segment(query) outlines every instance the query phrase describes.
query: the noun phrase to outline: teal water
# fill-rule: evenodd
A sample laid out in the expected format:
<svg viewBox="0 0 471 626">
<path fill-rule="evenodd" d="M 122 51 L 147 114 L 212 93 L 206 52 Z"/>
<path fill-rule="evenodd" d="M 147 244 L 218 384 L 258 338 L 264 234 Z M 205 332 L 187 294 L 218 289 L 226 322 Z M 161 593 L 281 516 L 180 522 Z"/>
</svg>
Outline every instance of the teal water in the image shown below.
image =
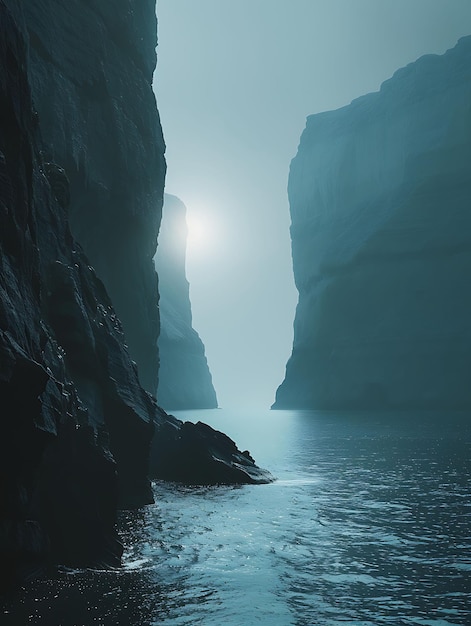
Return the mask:
<svg viewBox="0 0 471 626">
<path fill-rule="evenodd" d="M 241 626 L 259 624 L 273 626 L 350 626 L 409 625 L 440 626 L 471 625 L 471 416 L 452 414 L 362 414 L 280 411 L 234 412 L 217 410 L 177 413 L 178 418 L 206 422 L 228 434 L 278 478 L 270 485 L 235 487 L 189 488 L 163 483 L 154 484 L 156 504 L 140 512 L 123 514 L 120 528 L 126 545 L 124 570 L 117 572 L 62 572 L 60 581 L 43 581 L 23 602 L 28 621 L 19 623 L 72 625 L 88 624 Z"/>
</svg>

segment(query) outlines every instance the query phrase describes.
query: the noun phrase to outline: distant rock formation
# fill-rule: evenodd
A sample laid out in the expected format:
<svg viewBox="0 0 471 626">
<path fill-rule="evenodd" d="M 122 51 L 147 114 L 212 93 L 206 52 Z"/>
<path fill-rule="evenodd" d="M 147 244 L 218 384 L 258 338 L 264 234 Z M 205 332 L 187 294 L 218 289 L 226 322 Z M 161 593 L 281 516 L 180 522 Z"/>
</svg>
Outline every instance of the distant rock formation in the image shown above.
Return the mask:
<svg viewBox="0 0 471 626">
<path fill-rule="evenodd" d="M 185 265 L 187 233 L 186 218 L 186 207 L 177 197 L 165 194 L 161 226 L 155 260 L 159 281 L 161 330 L 158 342 L 160 359 L 159 378 L 157 396 L 158 404 L 168 410 L 217 408 L 217 400 L 206 358 L 203 344 L 198 334 L 192 327 L 192 316 L 189 292 L 189 284 L 186 278 Z"/>
<path fill-rule="evenodd" d="M 413 408 L 420 409 L 471 409 L 471 219 L 471 37 L 465 37 L 443 56 L 428 55 L 400 70 L 375 93 L 360 98 L 344 108 L 309 117 L 297 153 L 291 165 L 289 184 L 293 265 L 299 295 L 292 355 L 287 365 L 285 380 L 278 389 L 274 408 L 373 409 Z"/>
</svg>

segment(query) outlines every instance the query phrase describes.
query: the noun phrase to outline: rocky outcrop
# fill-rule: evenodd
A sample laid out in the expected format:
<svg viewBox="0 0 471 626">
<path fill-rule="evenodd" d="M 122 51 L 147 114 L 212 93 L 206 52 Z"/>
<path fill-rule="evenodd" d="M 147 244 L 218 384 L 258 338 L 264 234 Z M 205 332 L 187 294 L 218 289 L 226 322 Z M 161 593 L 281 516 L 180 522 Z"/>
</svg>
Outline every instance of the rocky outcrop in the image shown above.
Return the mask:
<svg viewBox="0 0 471 626">
<path fill-rule="evenodd" d="M 217 400 L 206 358 L 203 344 L 198 334 L 192 327 L 192 316 L 189 292 L 189 284 L 186 278 L 185 267 L 187 232 L 186 219 L 186 207 L 177 197 L 166 194 L 155 262 L 159 280 L 161 330 L 158 342 L 160 359 L 159 380 L 157 394 L 158 403 L 166 409 L 175 410 L 213 408 L 217 408 Z"/>
<path fill-rule="evenodd" d="M 294 273 L 299 294 L 293 350 L 273 408 L 381 409 L 396 408 L 438 409 L 471 409 L 471 295 L 469 287 L 471 268 L 471 37 L 466 37 L 443 56 L 426 56 L 402 69 L 382 85 L 379 92 L 362 97 L 341 109 L 309 117 L 290 171 L 289 189 L 292 223 L 291 229 Z"/>
<path fill-rule="evenodd" d="M 131 356 L 137 363 L 141 383 L 150 393 L 155 393 L 158 374 L 158 355 L 155 347 L 159 333 L 157 280 L 153 263 L 161 214 L 165 172 L 164 143 L 152 87 L 152 82 L 156 59 L 156 32 L 155 0 L 69 0 L 64 3 L 53 0 L 40 0 L 21 3 L 29 37 L 29 79 L 44 141 L 43 149 L 47 159 L 59 164 L 66 170 L 70 185 L 69 219 L 73 236 L 79 242 L 106 288 L 124 329 Z"/>
<path fill-rule="evenodd" d="M 262 484 L 271 482 L 275 479 L 269 472 L 258 467 L 248 451 L 241 452 L 233 441 L 224 434 L 201 422 L 194 423 L 181 421 L 170 416 L 157 427 L 156 436 L 153 441 L 150 458 L 151 475 L 161 479 L 191 485 L 242 484 Z"/>
</svg>

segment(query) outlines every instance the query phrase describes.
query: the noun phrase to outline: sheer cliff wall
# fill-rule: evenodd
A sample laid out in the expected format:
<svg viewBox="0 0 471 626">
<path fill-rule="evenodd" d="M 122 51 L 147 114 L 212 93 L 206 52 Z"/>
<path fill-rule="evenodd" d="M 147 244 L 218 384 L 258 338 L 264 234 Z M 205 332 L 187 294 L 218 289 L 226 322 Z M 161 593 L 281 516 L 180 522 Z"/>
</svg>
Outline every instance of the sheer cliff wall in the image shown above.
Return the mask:
<svg viewBox="0 0 471 626">
<path fill-rule="evenodd" d="M 66 171 L 50 158 L 59 157 L 75 177 L 70 154 L 64 148 L 81 150 L 84 161 L 93 161 L 93 151 L 65 126 L 77 124 L 64 111 L 58 96 L 64 98 L 66 110 L 70 105 L 69 80 L 50 86 L 52 114 L 60 130 L 44 123 L 36 108 L 35 88 L 41 68 L 37 59 L 31 68 L 28 26 L 22 9 L 42 6 L 46 18 L 60 31 L 56 16 L 47 2 L 0 1 L 0 438 L 0 591 L 34 573 L 48 562 L 78 566 L 119 565 L 122 550 L 115 529 L 117 507 L 136 507 L 152 501 L 148 462 L 154 425 L 161 417 L 153 398 L 140 386 L 136 369 L 126 348 L 122 327 L 106 291 L 69 229 L 69 212 L 78 184 L 70 185 Z M 56 63 L 68 55 L 66 47 L 54 53 Z M 67 3 L 70 10 L 82 4 L 85 12 L 91 3 Z M 52 149 L 54 135 L 63 151 Z M 74 25 L 65 19 L 63 33 Z M 82 38 L 88 33 L 82 24 Z M 84 69 L 76 66 L 77 76 Z"/>
<path fill-rule="evenodd" d="M 471 293 L 469 279 L 471 272 L 471 37 L 467 37 L 442 56 L 428 55 L 402 69 L 382 85 L 380 91 L 363 97 L 341 109 L 309 117 L 290 171 L 289 188 L 293 265 L 300 300 L 296 312 L 293 352 L 286 369 L 286 377 L 277 392 L 274 408 L 368 408 L 469 409 L 471 405 Z"/>
<path fill-rule="evenodd" d="M 156 57 L 156 33 L 155 0 L 69 0 L 63 3 L 52 0 L 30 0 L 21 3 L 29 39 L 29 58 L 28 73 L 34 105 L 40 121 L 45 157 L 64 168 L 70 182 L 70 225 L 73 236 L 80 243 L 100 278 L 104 283 L 123 326 L 131 355 L 137 363 L 141 384 L 154 394 L 158 373 L 158 357 L 156 347 L 159 330 L 157 279 L 153 263 L 161 214 L 165 173 L 164 142 L 152 86 Z"/>
</svg>

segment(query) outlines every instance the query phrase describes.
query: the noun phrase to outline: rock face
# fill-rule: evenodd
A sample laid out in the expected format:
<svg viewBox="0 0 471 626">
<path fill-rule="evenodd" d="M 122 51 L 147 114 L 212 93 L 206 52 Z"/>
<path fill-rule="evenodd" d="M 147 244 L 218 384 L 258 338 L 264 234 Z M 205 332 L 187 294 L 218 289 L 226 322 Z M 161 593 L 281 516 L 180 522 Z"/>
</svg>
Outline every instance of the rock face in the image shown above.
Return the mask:
<svg viewBox="0 0 471 626">
<path fill-rule="evenodd" d="M 177 197 L 165 194 L 161 228 L 159 234 L 159 240 L 155 262 L 159 280 L 161 330 L 158 343 L 159 347 L 160 363 L 157 399 L 160 406 L 171 410 L 217 408 L 217 400 L 206 358 L 203 344 L 198 334 L 192 327 L 192 317 L 188 283 L 185 272 L 187 228 L 185 219 L 186 207 Z"/>
<path fill-rule="evenodd" d="M 23 577 L 48 560 L 72 565 L 119 564 L 121 549 L 114 528 L 117 506 L 138 506 L 153 500 L 148 479 L 148 454 L 157 410 L 154 399 L 140 387 L 136 369 L 125 347 L 123 332 L 104 287 L 68 229 L 69 182 L 62 168 L 44 159 L 41 123 L 33 106 L 27 52 L 27 30 L 16 2 L 0 2 L 0 431 L 0 588 Z"/>
<path fill-rule="evenodd" d="M 400 70 L 383 84 L 379 92 L 362 97 L 340 110 L 310 116 L 290 171 L 289 186 L 293 263 L 299 299 L 296 315 L 293 353 L 287 365 L 285 380 L 278 390 L 274 408 L 375 409 L 404 408 L 431 409 L 471 409 L 471 293 L 469 283 L 471 268 L 471 37 L 466 37 L 443 56 L 426 56 Z"/>
<path fill-rule="evenodd" d="M 80 243 L 108 292 L 124 329 L 131 356 L 137 363 L 141 384 L 154 394 L 158 375 L 158 355 L 155 347 L 159 333 L 157 280 L 153 263 L 161 214 L 165 172 L 164 143 L 154 96 L 151 86 L 155 64 L 156 31 L 155 0 L 69 0 L 64 3 L 52 0 L 22 2 L 29 38 L 29 76 L 35 108 L 38 112 L 46 158 L 64 167 L 70 182 L 70 225 L 73 236 Z"/>
<path fill-rule="evenodd" d="M 275 479 L 269 472 L 258 467 L 248 451 L 240 451 L 233 440 L 224 434 L 201 422 L 183 422 L 169 416 L 157 428 L 157 435 L 153 440 L 150 458 L 151 474 L 158 478 L 190 485 L 241 484 L 262 484 L 271 482 Z"/>
</svg>

